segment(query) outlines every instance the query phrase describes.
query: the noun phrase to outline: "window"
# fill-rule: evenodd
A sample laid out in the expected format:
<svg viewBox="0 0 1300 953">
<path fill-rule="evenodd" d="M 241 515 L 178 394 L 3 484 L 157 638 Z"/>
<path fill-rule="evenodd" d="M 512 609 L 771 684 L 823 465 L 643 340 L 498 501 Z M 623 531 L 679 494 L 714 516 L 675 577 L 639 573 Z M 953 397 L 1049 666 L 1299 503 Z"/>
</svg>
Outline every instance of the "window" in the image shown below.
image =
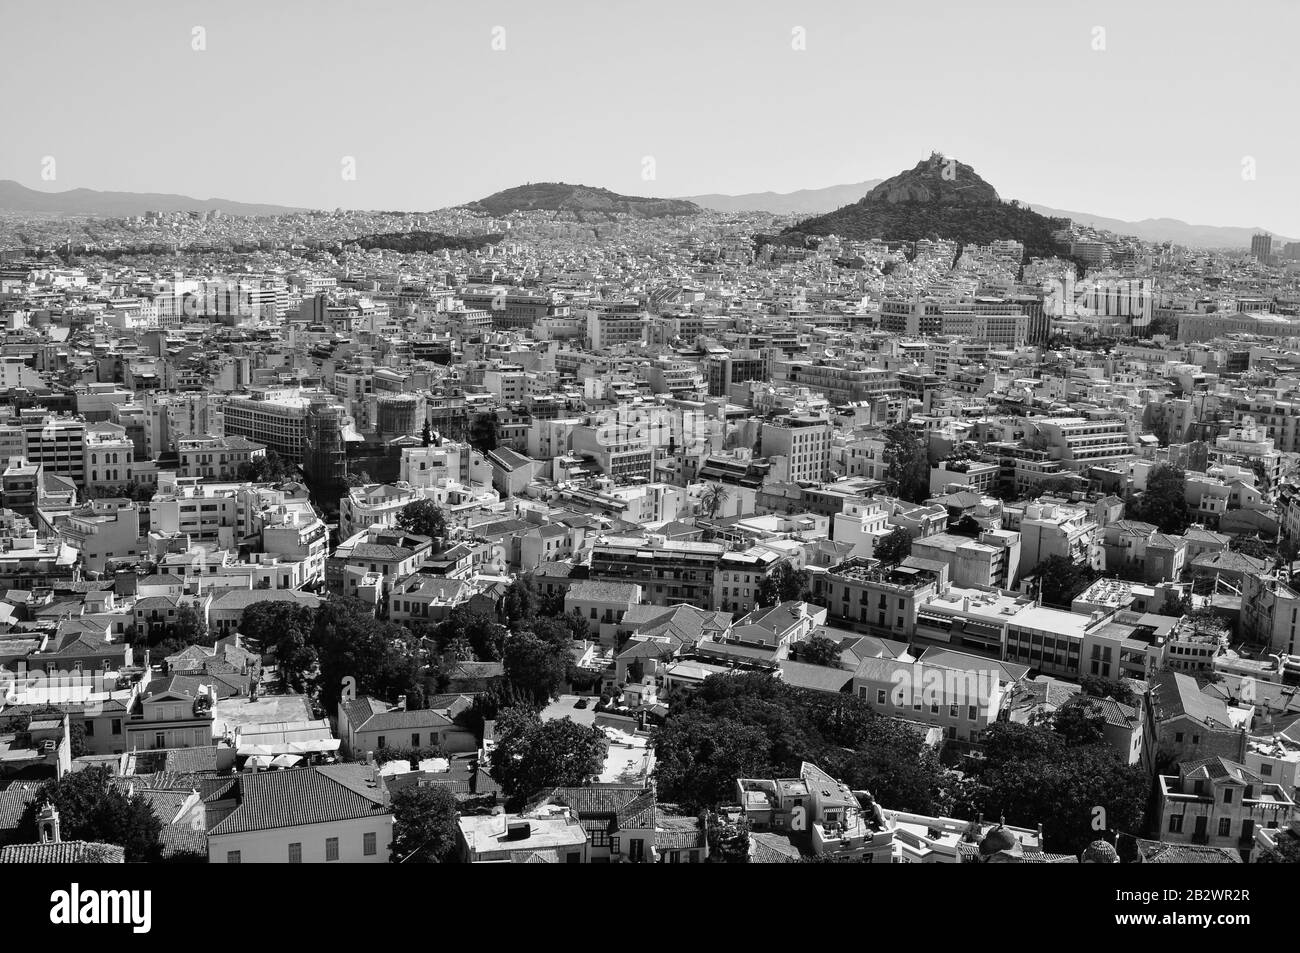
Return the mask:
<svg viewBox="0 0 1300 953">
<path fill-rule="evenodd" d="M 1272 765 L 1268 763 L 1262 763 L 1260 766 L 1260 772 L 1262 776 L 1267 777 L 1272 776 Z M 88 730 L 87 735 L 91 734 Z"/>
<path fill-rule="evenodd" d="M 1231 818 L 1225 817 L 1219 820 L 1218 831 L 1218 835 L 1221 837 L 1229 837 L 1231 830 Z"/>
<path fill-rule="evenodd" d="M 302 846 L 300 842 L 297 842 L 288 844 L 288 863 L 302 863 Z"/>
<path fill-rule="evenodd" d="M 377 835 L 373 832 L 368 832 L 363 835 L 363 855 L 368 856 L 374 856 L 377 852 Z"/>
<path fill-rule="evenodd" d="M 380 749 L 386 747 L 386 740 L 385 736 L 378 736 L 377 742 Z"/>
<path fill-rule="evenodd" d="M 326 838 L 326 862 L 339 860 L 339 841 L 337 837 Z"/>
<path fill-rule="evenodd" d="M 1224 791 L 1223 804 L 1231 804 L 1233 800 L 1233 789 L 1230 787 L 1226 787 Z"/>
<path fill-rule="evenodd" d="M 972 705 L 967 707 L 967 719 L 971 721 L 977 720 L 977 706 Z"/>
<path fill-rule="evenodd" d="M 1169 822 L 1169 833 L 1179 833 L 1182 831 L 1183 821 L 1183 816 L 1180 814 L 1170 815 Z"/>
<path fill-rule="evenodd" d="M 122 723 L 121 719 L 111 719 L 111 733 L 114 735 L 120 735 L 122 732 Z"/>
<path fill-rule="evenodd" d="M 412 733 L 411 738 L 411 744 L 413 748 L 418 748 L 420 744 L 420 737 L 418 732 L 416 733 Z"/>
<path fill-rule="evenodd" d="M 227 864 L 236 864 L 241 863 L 241 851 L 227 851 Z"/>
<path fill-rule="evenodd" d="M 876 705 L 884 705 L 886 701 L 886 690 L 882 689 L 878 689 L 876 693 Z"/>
<path fill-rule="evenodd" d="M 84 722 L 84 737 L 94 737 L 94 721 L 87 718 Z"/>
<path fill-rule="evenodd" d="M 1182 743 L 1185 735 L 1181 732 L 1176 732 L 1175 735 L 1175 743 Z"/>
<path fill-rule="evenodd" d="M 1192 745 L 1200 745 L 1200 739 L 1199 734 L 1192 734 Z"/>
</svg>

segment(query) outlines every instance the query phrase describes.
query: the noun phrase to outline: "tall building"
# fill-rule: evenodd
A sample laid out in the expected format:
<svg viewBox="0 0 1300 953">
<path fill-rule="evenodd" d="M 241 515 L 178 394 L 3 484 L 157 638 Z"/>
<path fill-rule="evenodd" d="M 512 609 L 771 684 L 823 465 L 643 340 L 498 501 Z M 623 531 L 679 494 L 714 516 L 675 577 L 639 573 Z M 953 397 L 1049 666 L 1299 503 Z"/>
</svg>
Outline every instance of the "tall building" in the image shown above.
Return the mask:
<svg viewBox="0 0 1300 953">
<path fill-rule="evenodd" d="M 314 401 L 327 395 L 303 393 L 294 388 L 284 389 L 254 388 L 248 396 L 233 397 L 225 404 L 225 434 L 242 436 L 261 442 L 290 463 L 302 463 L 306 444 L 308 410 Z"/>
<path fill-rule="evenodd" d="M 1251 243 L 1251 255 L 1261 261 L 1267 260 L 1271 256 L 1272 242 L 1272 236 L 1266 233 L 1252 236 Z"/>
<path fill-rule="evenodd" d="M 790 414 L 763 425 L 761 435 L 763 455 L 768 457 L 781 456 L 788 460 L 789 480 L 796 482 L 819 482 L 823 480 L 829 465 L 831 424 L 824 418 Z"/>
<path fill-rule="evenodd" d="M 69 477 L 80 485 L 85 482 L 84 454 L 86 425 L 83 419 L 49 414 L 42 407 L 22 410 L 20 418 L 25 437 L 27 462 L 32 465 L 39 465 L 47 472 Z"/>
<path fill-rule="evenodd" d="M 342 484 L 346 477 L 346 447 L 344 436 L 346 418 L 343 408 L 324 399 L 316 399 L 311 402 L 308 408 L 305 423 L 305 442 L 302 462 L 305 476 L 315 487 Z"/>
</svg>

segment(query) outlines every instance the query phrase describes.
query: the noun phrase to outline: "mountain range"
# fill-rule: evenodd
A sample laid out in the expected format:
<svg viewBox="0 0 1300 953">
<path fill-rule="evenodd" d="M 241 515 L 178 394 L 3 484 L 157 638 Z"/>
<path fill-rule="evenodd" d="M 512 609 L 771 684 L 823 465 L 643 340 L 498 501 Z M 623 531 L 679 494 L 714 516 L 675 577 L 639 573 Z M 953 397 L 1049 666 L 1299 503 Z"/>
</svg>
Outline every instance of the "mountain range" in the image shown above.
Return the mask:
<svg viewBox="0 0 1300 953">
<path fill-rule="evenodd" d="M 828 212 L 858 200 L 883 180 L 873 179 L 859 183 L 815 189 L 804 189 L 786 193 L 764 192 L 735 195 L 711 194 L 688 196 L 683 198 L 706 209 L 725 213 L 764 212 L 776 214 L 813 215 Z"/>
<path fill-rule="evenodd" d="M 262 216 L 291 214 L 304 210 L 283 206 L 245 203 L 218 198 L 202 200 L 183 195 L 160 193 L 140 193 L 117 191 L 101 191 L 83 188 L 52 192 L 34 190 L 12 180 L 0 180 L 0 210 L 44 214 L 115 217 L 143 215 L 147 211 L 173 212 L 218 210 L 223 214 L 238 216 Z"/>
<path fill-rule="evenodd" d="M 697 213 L 702 209 L 726 213 L 753 212 L 819 217 L 858 202 L 884 181 L 874 179 L 856 183 L 782 193 L 708 194 L 672 199 L 622 196 L 605 189 L 560 183 L 536 183 L 505 190 L 465 206 L 498 216 L 525 209 L 541 209 L 595 212 L 622 211 L 646 218 Z M 51 192 L 28 188 L 13 180 L 0 180 L 0 210 L 39 214 L 115 217 L 141 215 L 148 211 L 178 212 L 218 210 L 233 217 L 293 214 L 302 208 L 242 202 L 219 198 L 199 199 L 177 194 L 104 191 L 82 188 Z M 1030 203 L 1029 209 L 1049 218 L 1068 218 L 1079 224 L 1149 241 L 1168 241 L 1192 247 L 1248 248 L 1252 235 L 1268 230 L 1260 228 L 1191 224 L 1171 217 L 1131 221 Z M 1275 245 L 1292 240 L 1274 233 Z"/>
</svg>

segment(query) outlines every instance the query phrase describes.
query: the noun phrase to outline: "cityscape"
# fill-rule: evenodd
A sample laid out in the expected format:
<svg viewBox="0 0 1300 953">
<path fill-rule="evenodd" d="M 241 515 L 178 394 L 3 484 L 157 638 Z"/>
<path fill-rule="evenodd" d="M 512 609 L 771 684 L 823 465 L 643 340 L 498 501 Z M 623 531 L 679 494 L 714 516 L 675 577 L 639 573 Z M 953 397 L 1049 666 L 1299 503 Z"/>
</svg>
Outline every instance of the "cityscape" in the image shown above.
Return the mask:
<svg viewBox="0 0 1300 953">
<path fill-rule="evenodd" d="M 653 93 L 608 73 L 559 148 L 510 123 L 506 95 L 541 28 L 504 10 L 446 27 L 459 52 L 427 86 L 447 96 L 480 55 L 512 64 L 463 80 L 484 124 L 453 120 L 409 133 L 430 163 L 429 181 L 371 172 L 405 147 L 380 135 L 323 163 L 247 130 L 225 171 L 197 154 L 201 137 L 152 142 L 149 162 L 77 152 L 27 102 L 15 105 L 0 187 L 0 863 L 750 864 L 1275 864 L 1300 860 L 1300 260 L 1293 141 L 1236 147 L 1198 193 L 1199 163 L 1136 147 L 1130 188 L 1107 186 L 1117 152 L 1065 158 L 1058 192 L 1036 170 L 1054 144 L 1011 150 L 904 124 L 906 150 L 808 133 L 800 149 L 851 152 L 805 177 L 776 144 L 769 180 L 750 151 L 728 181 L 722 140 L 682 152 L 669 117 L 645 112 L 644 146 L 599 169 Z M 162 98 L 209 95 L 212 74 L 173 65 L 241 42 L 210 5 L 194 4 L 147 27 L 176 35 Z M 1124 12 L 1060 24 L 1060 61 L 1133 80 Z M 814 57 L 833 25 L 764 7 L 741 40 L 776 22 L 768 57 Z M 12 12 L 18 37 L 54 51 L 45 12 L 35 5 Z M 518 107 L 579 88 L 544 65 Z M 873 108 L 922 111 L 924 94 L 872 88 Z M 311 98 L 279 135 L 348 139 L 314 124 Z M 320 24 L 347 44 L 352 6 L 322 3 Z M 373 92 L 416 103 L 400 64 Z M 1174 187 L 1148 193 L 1140 167 L 1163 164 Z M 622 83 L 630 105 L 618 123 L 600 110 Z M 1289 76 L 1257 90 L 1279 107 L 1296 82 Z M 237 14 L 252 32 L 284 25 L 250 9 Z M 50 921 L 83 909 L 74 882 Z M 593 19 L 583 43 L 632 21 Z M 683 106 L 680 134 L 690 137 L 700 114 Z"/>
</svg>

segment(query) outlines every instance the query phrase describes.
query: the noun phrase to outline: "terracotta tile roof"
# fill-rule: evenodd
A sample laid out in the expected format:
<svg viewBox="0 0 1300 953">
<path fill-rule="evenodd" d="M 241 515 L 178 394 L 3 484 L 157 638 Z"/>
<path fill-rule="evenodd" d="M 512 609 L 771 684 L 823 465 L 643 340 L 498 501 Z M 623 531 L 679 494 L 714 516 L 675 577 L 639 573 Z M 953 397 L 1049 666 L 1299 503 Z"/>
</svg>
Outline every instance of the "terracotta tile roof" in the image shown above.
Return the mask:
<svg viewBox="0 0 1300 953">
<path fill-rule="evenodd" d="M 124 848 L 117 845 L 79 841 L 61 841 L 53 843 L 21 844 L 0 848 L 0 863 L 34 864 L 39 863 L 66 864 L 71 863 L 124 863 Z"/>
<path fill-rule="evenodd" d="M 377 816 L 388 813 L 382 802 L 382 793 L 369 783 L 369 770 L 365 765 L 341 764 L 243 774 L 238 779 L 238 807 L 210 830 L 209 836 L 290 827 Z"/>
</svg>

